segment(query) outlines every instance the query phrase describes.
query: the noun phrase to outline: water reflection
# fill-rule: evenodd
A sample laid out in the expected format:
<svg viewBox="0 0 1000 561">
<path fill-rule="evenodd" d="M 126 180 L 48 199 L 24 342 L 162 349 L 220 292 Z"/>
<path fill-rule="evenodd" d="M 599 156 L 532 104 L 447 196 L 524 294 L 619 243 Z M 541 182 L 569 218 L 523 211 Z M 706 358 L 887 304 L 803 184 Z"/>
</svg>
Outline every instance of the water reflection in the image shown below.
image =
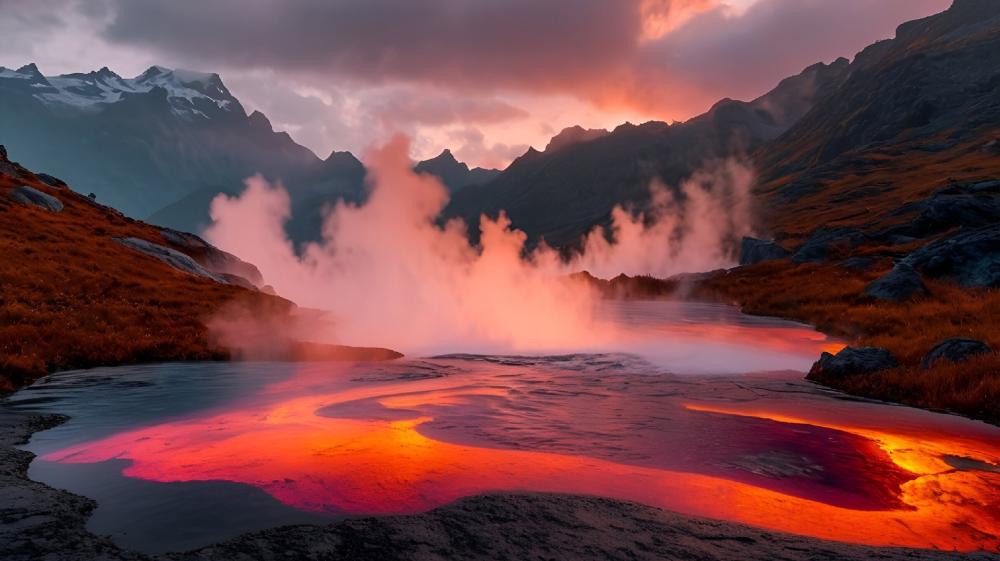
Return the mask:
<svg viewBox="0 0 1000 561">
<path fill-rule="evenodd" d="M 225 481 L 261 490 L 292 510 L 323 515 L 420 512 L 465 496 L 494 491 L 550 491 L 611 496 L 684 512 L 812 536 L 877 545 L 996 550 L 1000 541 L 1000 429 L 954 417 L 838 397 L 801 380 L 800 373 L 730 376 L 681 376 L 666 365 L 629 354 L 604 353 L 531 357 L 455 355 L 375 365 L 214 364 L 195 378 L 186 370 L 191 365 L 159 366 L 129 380 L 149 383 L 121 389 L 123 402 L 178 403 L 176 410 L 129 425 L 135 413 L 119 414 L 114 398 L 99 412 L 85 405 L 87 392 L 100 392 L 101 385 L 61 388 L 52 407 L 75 416 L 68 425 L 38 435 L 31 446 L 43 456 L 37 465 L 82 466 L 126 460 L 122 473 L 132 480 L 163 483 Z M 801 355 L 814 356 L 831 342 L 799 326 L 725 320 L 668 321 L 654 315 L 634 324 L 639 334 L 670 332 L 670 345 L 687 338 L 690 354 L 732 345 L 758 348 L 761 356 L 776 356 L 775 365 Z M 86 483 L 63 474 L 61 482 L 86 494 Z M 19 396 L 20 400 L 45 397 L 45 385 Z M 186 396 L 201 396 L 195 412 Z M 201 378 L 211 378 L 204 393 Z"/>
</svg>

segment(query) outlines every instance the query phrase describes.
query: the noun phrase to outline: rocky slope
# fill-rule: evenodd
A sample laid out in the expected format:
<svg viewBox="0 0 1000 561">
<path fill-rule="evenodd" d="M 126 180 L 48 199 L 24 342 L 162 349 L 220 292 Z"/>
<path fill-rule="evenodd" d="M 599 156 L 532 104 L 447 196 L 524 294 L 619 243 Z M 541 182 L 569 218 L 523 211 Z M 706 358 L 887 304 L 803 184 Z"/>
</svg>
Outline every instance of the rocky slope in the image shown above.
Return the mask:
<svg viewBox="0 0 1000 561">
<path fill-rule="evenodd" d="M 210 337 L 206 325 L 224 306 L 238 306 L 249 318 L 271 319 L 288 317 L 296 311 L 293 303 L 270 294 L 256 267 L 214 247 L 195 235 L 138 222 L 77 192 L 55 177 L 34 173 L 8 159 L 6 151 L 0 147 L 0 393 L 10 391 L 52 370 L 148 361 L 227 359 L 233 352 Z M 286 358 L 393 358 L 391 351 L 354 350 L 290 342 Z"/>
</svg>

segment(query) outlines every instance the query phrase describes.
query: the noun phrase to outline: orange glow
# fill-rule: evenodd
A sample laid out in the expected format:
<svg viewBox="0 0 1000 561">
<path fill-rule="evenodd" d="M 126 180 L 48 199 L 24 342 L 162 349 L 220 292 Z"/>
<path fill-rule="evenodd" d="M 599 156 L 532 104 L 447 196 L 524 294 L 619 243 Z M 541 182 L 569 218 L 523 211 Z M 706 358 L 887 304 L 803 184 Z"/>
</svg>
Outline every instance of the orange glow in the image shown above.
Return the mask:
<svg viewBox="0 0 1000 561">
<path fill-rule="evenodd" d="M 771 411 L 688 404 L 686 409 L 706 414 L 749 417 L 831 428 L 864 437 L 854 453 L 872 455 L 884 450 L 901 477 L 881 482 L 903 502 L 874 510 L 857 510 L 710 475 L 613 462 L 591 456 L 473 446 L 432 439 L 419 430 L 434 418 L 413 408 L 467 407 L 470 399 L 502 396 L 501 389 L 455 385 L 455 380 L 426 380 L 414 382 L 381 384 L 318 396 L 299 397 L 126 432 L 42 456 L 44 460 L 71 463 L 129 459 L 126 476 L 161 482 L 224 480 L 257 486 L 284 503 L 312 511 L 379 514 L 420 512 L 471 495 L 495 491 L 534 491 L 590 494 L 630 500 L 694 515 L 734 521 L 775 530 L 856 543 L 964 550 L 996 550 L 1000 545 L 1000 473 L 954 470 L 944 461 L 947 456 L 971 458 L 996 465 L 1000 456 L 997 443 L 974 433 L 964 440 L 942 432 L 918 436 L 896 426 L 892 431 L 830 423 L 820 407 L 814 419 L 777 408 Z M 330 418 L 317 413 L 324 408 L 364 399 L 374 400 L 393 418 Z M 278 385 L 286 389 L 296 385 L 288 380 Z"/>
</svg>

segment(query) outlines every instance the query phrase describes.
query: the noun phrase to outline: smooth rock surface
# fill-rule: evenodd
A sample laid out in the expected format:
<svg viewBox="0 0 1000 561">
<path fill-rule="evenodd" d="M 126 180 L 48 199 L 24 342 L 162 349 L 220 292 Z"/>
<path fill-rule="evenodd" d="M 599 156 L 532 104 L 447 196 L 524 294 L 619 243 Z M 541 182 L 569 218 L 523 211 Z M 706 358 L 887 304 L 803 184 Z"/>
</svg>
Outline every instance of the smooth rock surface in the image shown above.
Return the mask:
<svg viewBox="0 0 1000 561">
<path fill-rule="evenodd" d="M 61 212 L 65 206 L 58 198 L 33 188 L 26 186 L 15 187 L 8 196 L 17 203 L 34 206 L 53 212 Z"/>
<path fill-rule="evenodd" d="M 138 238 L 130 237 L 128 238 L 116 238 L 119 242 L 128 247 L 135 250 L 160 260 L 177 269 L 187 273 L 204 277 L 223 284 L 230 284 L 224 277 L 214 274 L 200 265 L 189 256 L 173 249 Z"/>
<path fill-rule="evenodd" d="M 924 358 L 921 363 L 921 368 L 928 369 L 933 367 L 935 363 L 942 361 L 961 362 L 974 356 L 993 352 L 991 347 L 984 342 L 978 340 L 963 338 L 952 338 L 938 343 Z"/>
</svg>

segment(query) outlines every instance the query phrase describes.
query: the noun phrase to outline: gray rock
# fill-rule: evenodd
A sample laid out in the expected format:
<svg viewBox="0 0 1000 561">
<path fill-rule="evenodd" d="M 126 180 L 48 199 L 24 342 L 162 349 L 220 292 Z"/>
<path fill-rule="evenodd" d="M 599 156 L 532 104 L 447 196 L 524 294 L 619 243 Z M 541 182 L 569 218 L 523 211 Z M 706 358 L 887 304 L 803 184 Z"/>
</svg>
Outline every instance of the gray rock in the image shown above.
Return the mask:
<svg viewBox="0 0 1000 561">
<path fill-rule="evenodd" d="M 993 352 L 992 348 L 984 342 L 978 340 L 963 338 L 951 338 L 937 344 L 924 358 L 921 363 L 922 368 L 927 369 L 932 368 L 937 361 L 944 360 L 954 362 L 961 362 L 974 356 Z"/>
<path fill-rule="evenodd" d="M 256 266 L 243 260 L 232 254 L 217 248 L 198 236 L 190 233 L 167 228 L 162 228 L 160 234 L 170 243 L 190 251 L 197 255 L 201 264 L 210 271 L 223 276 L 228 275 L 240 277 L 251 283 L 255 288 L 264 285 L 262 275 Z"/>
<path fill-rule="evenodd" d="M 887 349 L 875 347 L 846 347 L 835 355 L 825 352 L 821 356 L 820 360 L 815 363 L 809 373 L 809 378 L 830 377 L 843 377 L 858 374 L 867 374 L 893 368 L 898 366 L 898 362 Z"/>
<path fill-rule="evenodd" d="M 770 260 L 785 259 L 789 254 L 789 252 L 772 240 L 764 240 L 751 237 L 743 237 L 741 244 L 740 265 L 750 265 Z"/>
<path fill-rule="evenodd" d="M 796 251 L 792 258 L 794 263 L 819 263 L 827 260 L 832 249 L 839 247 L 852 248 L 868 240 L 868 236 L 856 228 L 837 228 L 821 227 L 813 232 L 803 245 Z"/>
<path fill-rule="evenodd" d="M 916 270 L 910 265 L 906 263 L 899 263 L 887 274 L 869 284 L 865 290 L 865 294 L 876 299 L 897 302 L 928 294 L 927 289 Z"/>
<path fill-rule="evenodd" d="M 130 237 L 126 238 L 115 238 L 121 243 L 130 248 L 165 262 L 172 267 L 181 271 L 206 278 L 222 284 L 230 284 L 224 277 L 213 273 L 201 266 L 189 256 L 173 249 L 138 238 Z"/>
<path fill-rule="evenodd" d="M 60 212 L 64 207 L 63 203 L 57 198 L 53 196 L 33 188 L 26 186 L 15 187 L 10 193 L 9 197 L 16 202 L 26 205 L 35 206 L 51 212 Z"/>
<path fill-rule="evenodd" d="M 845 269 L 857 271 L 864 271 L 869 269 L 876 263 L 876 259 L 872 257 L 856 256 L 844 260 L 837 264 L 837 266 Z"/>
<path fill-rule="evenodd" d="M 48 185 L 55 188 L 66 188 L 67 184 L 60 179 L 45 173 L 36 173 L 36 176 L 39 180 Z"/>
<path fill-rule="evenodd" d="M 925 275 L 932 278 L 949 278 L 966 287 L 1000 287 L 1000 223 L 981 228 L 961 232 L 951 237 L 935 242 L 915 251 L 902 261 L 918 270 Z"/>
</svg>

